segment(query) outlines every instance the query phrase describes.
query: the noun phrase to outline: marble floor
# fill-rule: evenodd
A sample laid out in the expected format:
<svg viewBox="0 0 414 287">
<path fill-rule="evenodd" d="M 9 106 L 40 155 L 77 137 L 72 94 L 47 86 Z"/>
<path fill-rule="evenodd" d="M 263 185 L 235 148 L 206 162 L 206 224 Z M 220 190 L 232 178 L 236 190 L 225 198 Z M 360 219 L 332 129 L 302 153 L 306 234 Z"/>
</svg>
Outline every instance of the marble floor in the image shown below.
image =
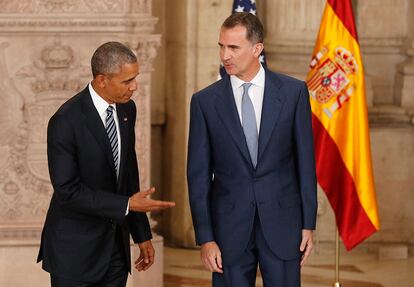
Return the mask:
<svg viewBox="0 0 414 287">
<path fill-rule="evenodd" d="M 414 287 L 414 257 L 410 257 L 409 259 L 379 260 L 376 255 L 349 252 L 351 253 L 342 252 L 341 257 L 341 264 L 340 279 L 341 287 Z M 194 250 L 164 247 L 164 287 L 199 287 L 210 286 L 211 282 L 210 277 L 210 273 L 203 268 L 199 258 L 199 250 Z M 334 281 L 334 258 L 333 254 L 322 254 L 314 253 L 306 266 L 302 269 L 302 287 L 313 287 L 332 286 Z M 256 286 L 262 286 L 260 275 L 257 276 Z"/>
</svg>

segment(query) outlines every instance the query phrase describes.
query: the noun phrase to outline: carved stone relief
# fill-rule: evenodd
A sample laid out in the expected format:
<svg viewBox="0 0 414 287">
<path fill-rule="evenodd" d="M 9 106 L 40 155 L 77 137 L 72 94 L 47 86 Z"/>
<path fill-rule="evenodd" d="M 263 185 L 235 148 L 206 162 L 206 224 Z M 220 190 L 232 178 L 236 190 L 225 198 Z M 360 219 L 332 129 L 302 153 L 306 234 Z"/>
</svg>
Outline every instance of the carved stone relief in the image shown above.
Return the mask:
<svg viewBox="0 0 414 287">
<path fill-rule="evenodd" d="M 82 14 L 93 12 L 109 14 L 120 13 L 149 13 L 151 9 L 151 1 L 147 0 L 137 0 L 133 1 L 123 0 L 0 0 L 0 7 L 2 7 L 2 13 L 29 13 L 33 14 L 56 13 L 84 13 Z"/>
<path fill-rule="evenodd" d="M 0 0 L 0 7 L 2 7 L 2 13 L 30 13 L 35 14 L 52 13 L 90 13 L 90 11 L 104 13 L 118 13 L 123 11 L 128 1 L 122 0 Z"/>
<path fill-rule="evenodd" d="M 87 85 L 91 79 L 90 62 L 91 53 L 102 43 L 108 41 L 117 41 L 128 43 L 137 53 L 141 63 L 140 76 L 138 80 L 141 87 L 134 96 L 137 104 L 138 114 L 136 129 L 138 153 L 141 176 L 141 187 L 149 187 L 150 171 L 150 108 L 151 62 L 156 53 L 155 48 L 159 42 L 159 35 L 153 35 L 154 26 L 158 19 L 151 16 L 152 0 L 0 0 L 0 104 L 3 108 L 0 114 L 0 154 L 0 248 L 13 249 L 23 245 L 32 253 L 37 252 L 41 229 L 53 190 L 49 179 L 46 150 L 46 133 L 48 120 L 61 104 Z M 141 275 L 152 282 L 162 281 L 162 272 L 157 272 L 152 275 Z M 11 275 L 20 272 L 14 265 L 9 267 Z M 142 277 L 133 286 L 141 285 Z M 162 246 L 162 239 L 157 241 L 158 247 Z M 32 265 L 30 272 L 40 267 Z M 158 263 L 157 271 L 162 263 Z"/>
<path fill-rule="evenodd" d="M 49 179 L 46 150 L 46 133 L 48 120 L 61 104 L 84 87 L 90 79 L 90 68 L 78 54 L 79 50 L 60 37 L 52 36 L 43 41 L 32 58 L 30 63 L 18 68 L 14 76 L 10 76 L 6 63 L 5 52 L 10 44 L 6 43 L 0 44 L 0 73 L 4 80 L 0 82 L 0 104 L 8 107 L 5 113 L 0 114 L 1 131 L 9 135 L 0 140 L 0 150 L 5 156 L 0 159 L 0 241 L 12 238 L 22 240 L 19 236 L 24 234 L 24 239 L 31 235 L 38 237 L 42 221 L 47 210 L 52 190 Z M 137 54 L 140 64 L 139 88 L 134 97 L 137 106 L 136 143 L 137 153 L 139 160 L 141 188 L 149 188 L 150 178 L 150 85 L 152 62 L 156 55 L 156 47 L 161 43 L 158 35 L 146 37 L 138 37 L 128 43 Z M 22 86 L 26 86 L 33 95 L 29 97 L 23 97 L 21 91 Z M 14 84 L 19 80 L 19 90 Z M 33 226 L 37 226 L 37 232 L 33 230 Z M 32 231 L 22 232 L 28 228 Z"/>
<path fill-rule="evenodd" d="M 2 76 L 7 78 L 0 87 L 2 103 L 7 107 L 8 116 L 0 129 L 8 135 L 0 144 L 5 155 L 0 164 L 0 185 L 3 193 L 0 197 L 0 222 L 14 223 L 19 222 L 36 221 L 40 222 L 46 211 L 52 190 L 49 181 L 46 152 L 46 129 L 49 118 L 66 99 L 86 83 L 84 77 L 89 75 L 85 67 L 74 63 L 74 54 L 72 48 L 61 44 L 59 40 L 55 40 L 54 44 L 45 46 L 39 56 L 31 65 L 23 66 L 15 77 L 27 79 L 35 98 L 34 102 L 26 102 L 14 84 L 14 78 L 10 77 L 6 67 L 5 54 L 7 43 L 1 45 L 1 54 L 0 69 Z"/>
</svg>

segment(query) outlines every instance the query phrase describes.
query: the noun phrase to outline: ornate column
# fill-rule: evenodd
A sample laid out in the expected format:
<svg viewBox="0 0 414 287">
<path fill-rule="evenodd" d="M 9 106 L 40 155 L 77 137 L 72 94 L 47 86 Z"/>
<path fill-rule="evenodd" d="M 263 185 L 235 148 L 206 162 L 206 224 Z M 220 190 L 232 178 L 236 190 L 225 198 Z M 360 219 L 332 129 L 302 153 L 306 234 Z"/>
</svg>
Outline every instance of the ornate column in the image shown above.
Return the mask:
<svg viewBox="0 0 414 287">
<path fill-rule="evenodd" d="M 52 192 L 47 168 L 46 145 L 46 129 L 49 118 L 63 102 L 85 87 L 92 77 L 90 70 L 90 58 L 93 52 L 101 43 L 112 40 L 126 43 L 137 53 L 140 65 L 139 88 L 133 97 L 137 105 L 136 145 L 140 170 L 141 188 L 146 189 L 150 184 L 150 96 L 152 61 L 156 55 L 156 48 L 160 41 L 160 36 L 152 33 L 157 20 L 151 16 L 151 0 L 46 0 L 42 1 L 30 0 L 1 1 L 0 23 L 0 102 L 2 109 L 0 116 L 0 131 L 2 135 L 0 142 L 0 247 L 1 255 L 0 264 L 7 264 L 8 273 L 0 277 L 0 286 L 27 286 L 27 278 L 34 278 L 32 286 L 49 286 L 49 279 L 46 273 L 41 271 L 41 266 L 35 264 L 41 230 Z M 157 250 L 157 261 L 151 271 L 132 276 L 127 286 L 162 286 L 162 238 L 155 235 L 154 242 Z M 137 256 L 138 250 L 133 246 L 133 259 Z M 14 256 L 15 265 L 10 263 L 9 256 Z M 24 270 L 25 276 L 18 276 Z"/>
</svg>

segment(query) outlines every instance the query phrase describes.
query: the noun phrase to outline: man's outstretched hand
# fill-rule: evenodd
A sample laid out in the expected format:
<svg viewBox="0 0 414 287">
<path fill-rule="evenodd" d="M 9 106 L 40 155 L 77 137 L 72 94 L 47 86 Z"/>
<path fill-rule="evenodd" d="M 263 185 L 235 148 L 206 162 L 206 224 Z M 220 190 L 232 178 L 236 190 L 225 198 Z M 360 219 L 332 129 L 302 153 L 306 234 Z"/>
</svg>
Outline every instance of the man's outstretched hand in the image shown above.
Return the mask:
<svg viewBox="0 0 414 287">
<path fill-rule="evenodd" d="M 154 193 L 156 188 L 152 187 L 146 191 L 138 192 L 132 195 L 129 199 L 129 210 L 137 212 L 148 212 L 161 210 L 173 207 L 175 206 L 175 202 L 156 200 L 149 198 L 148 196 Z"/>
</svg>

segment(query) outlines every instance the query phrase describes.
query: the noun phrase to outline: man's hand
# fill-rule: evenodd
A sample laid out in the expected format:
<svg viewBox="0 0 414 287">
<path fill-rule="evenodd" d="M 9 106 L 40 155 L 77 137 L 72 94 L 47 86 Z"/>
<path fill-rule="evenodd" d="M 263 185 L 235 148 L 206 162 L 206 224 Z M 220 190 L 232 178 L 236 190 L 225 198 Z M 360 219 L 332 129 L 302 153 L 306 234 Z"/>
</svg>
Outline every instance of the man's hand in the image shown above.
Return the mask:
<svg viewBox="0 0 414 287">
<path fill-rule="evenodd" d="M 303 229 L 302 232 L 302 241 L 300 247 L 300 251 L 303 252 L 304 252 L 301 259 L 301 264 L 300 262 L 301 267 L 304 266 L 307 260 L 310 255 L 313 248 L 313 231 L 311 230 Z"/>
<path fill-rule="evenodd" d="M 174 207 L 175 203 L 174 202 L 166 201 L 155 200 L 147 197 L 155 192 L 155 188 L 153 187 L 152 187 L 146 191 L 138 192 L 132 195 L 129 199 L 129 210 L 139 212 L 146 212 L 162 210 L 168 208 Z"/>
<path fill-rule="evenodd" d="M 152 244 L 150 240 L 148 240 L 138 244 L 138 245 L 140 249 L 140 254 L 139 258 L 135 261 L 135 267 L 139 272 L 142 271 L 146 271 L 154 262 L 155 251 Z"/>
<path fill-rule="evenodd" d="M 221 254 L 220 250 L 218 246 L 214 241 L 210 241 L 201 245 L 201 258 L 203 263 L 206 268 L 212 272 L 214 272 L 223 273 L 222 266 L 222 261 Z"/>
</svg>

